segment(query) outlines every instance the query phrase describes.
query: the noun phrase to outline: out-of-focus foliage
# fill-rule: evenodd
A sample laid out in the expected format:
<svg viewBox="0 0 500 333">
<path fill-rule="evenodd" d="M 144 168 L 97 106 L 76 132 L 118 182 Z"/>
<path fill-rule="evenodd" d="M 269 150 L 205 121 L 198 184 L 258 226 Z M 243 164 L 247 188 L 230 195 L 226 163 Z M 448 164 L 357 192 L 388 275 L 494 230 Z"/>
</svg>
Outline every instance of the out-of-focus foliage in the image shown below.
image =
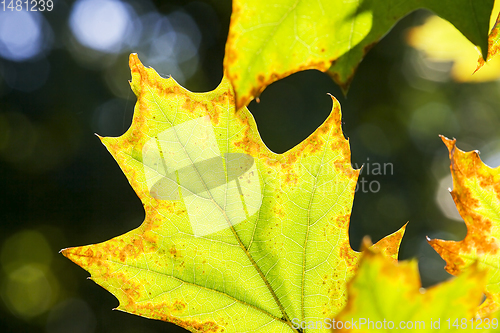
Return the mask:
<svg viewBox="0 0 500 333">
<path fill-rule="evenodd" d="M 99 244 L 62 250 L 64 255 L 90 272 L 92 280 L 114 294 L 120 302 L 118 309 L 150 318 L 172 322 L 193 332 L 242 332 L 278 332 L 293 331 L 292 318 L 312 320 L 335 316 L 345 304 L 345 283 L 354 275 L 360 254 L 350 248 L 348 233 L 350 214 L 358 173 L 351 165 L 349 146 L 342 133 L 340 106 L 334 98 L 332 112 L 323 124 L 306 140 L 284 154 L 273 154 L 262 142 L 251 114 L 245 108 L 235 111 L 234 96 L 229 80 L 224 79 L 216 91 L 200 94 L 191 93 L 180 86 L 172 79 L 161 78 L 153 69 L 144 67 L 136 55 L 132 54 L 129 61 L 132 74 L 131 86 L 138 99 L 132 125 L 125 134 L 117 138 L 102 138 L 103 142 L 120 166 L 146 209 L 146 219 L 139 228 Z M 404 228 L 374 245 L 396 260 Z"/>
<path fill-rule="evenodd" d="M 495 80 L 500 77 L 500 59 L 494 56 L 498 47 L 496 40 L 498 26 L 495 26 L 497 17 L 500 13 L 500 1 L 496 1 L 490 18 L 490 33 L 488 42 L 488 57 L 487 66 L 483 67 L 485 63 L 479 49 L 465 37 L 450 23 L 436 16 L 430 16 L 423 25 L 413 28 L 409 31 L 407 40 L 410 45 L 423 52 L 429 61 L 442 62 L 453 62 L 451 74 L 454 79 L 460 82 L 481 82 Z M 476 63 L 479 56 L 479 65 Z"/>
<path fill-rule="evenodd" d="M 386 332 L 395 332 L 399 330 L 405 330 L 423 332 L 454 332 L 458 329 L 452 325 L 457 319 L 461 324 L 465 320 L 471 328 L 470 320 L 477 324 L 474 320 L 476 313 L 477 307 L 481 302 L 483 289 L 487 278 L 486 272 L 478 269 L 477 265 L 457 278 L 426 289 L 422 288 L 418 272 L 418 266 L 415 260 L 397 263 L 393 263 L 384 256 L 372 250 L 365 250 L 363 254 L 357 274 L 348 284 L 348 301 L 346 306 L 335 319 L 336 323 L 334 327 L 339 332 L 372 332 L 378 330 L 382 330 Z M 484 330 L 486 325 L 479 326 Z M 492 327 L 490 322 L 486 328 Z"/>
<path fill-rule="evenodd" d="M 486 299 L 478 311 L 480 316 L 485 316 L 500 310 L 500 200 L 500 167 L 493 169 L 483 163 L 480 159 L 478 151 L 464 152 L 457 148 L 454 140 L 442 138 L 448 149 L 451 162 L 450 168 L 453 178 L 453 189 L 451 193 L 459 211 L 464 220 L 467 227 L 467 236 L 461 241 L 447 241 L 436 239 L 428 241 L 431 245 L 447 262 L 446 269 L 449 273 L 456 275 L 467 270 L 477 262 L 480 268 L 488 272 L 488 281 L 485 291 Z"/>
</svg>

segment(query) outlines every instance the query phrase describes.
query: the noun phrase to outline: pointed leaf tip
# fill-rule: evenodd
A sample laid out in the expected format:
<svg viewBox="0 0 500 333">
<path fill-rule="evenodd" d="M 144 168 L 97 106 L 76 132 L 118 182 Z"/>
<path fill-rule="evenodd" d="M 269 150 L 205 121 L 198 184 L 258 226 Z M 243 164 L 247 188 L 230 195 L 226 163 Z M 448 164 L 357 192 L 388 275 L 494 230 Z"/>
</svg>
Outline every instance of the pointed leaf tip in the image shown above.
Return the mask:
<svg viewBox="0 0 500 333">
<path fill-rule="evenodd" d="M 131 53 L 129 57 L 129 65 L 130 69 L 132 69 L 139 66 L 142 66 L 142 62 L 139 60 L 138 55 L 137 53 Z"/>
<path fill-rule="evenodd" d="M 397 261 L 398 259 L 400 245 L 406 229 L 408 222 L 400 228 L 400 229 L 393 233 L 385 237 L 372 246 L 371 248 L 383 254 L 394 261 Z"/>
</svg>

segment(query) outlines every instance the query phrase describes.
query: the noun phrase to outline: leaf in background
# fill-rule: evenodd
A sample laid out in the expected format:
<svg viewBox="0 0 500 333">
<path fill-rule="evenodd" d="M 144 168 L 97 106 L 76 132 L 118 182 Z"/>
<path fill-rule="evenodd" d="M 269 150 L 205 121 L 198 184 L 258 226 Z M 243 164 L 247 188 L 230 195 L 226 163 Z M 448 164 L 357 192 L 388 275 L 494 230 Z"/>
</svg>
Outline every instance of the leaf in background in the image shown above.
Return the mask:
<svg viewBox="0 0 500 333">
<path fill-rule="evenodd" d="M 233 0 L 233 9 L 224 62 L 226 74 L 236 91 L 237 108 L 244 106 L 257 96 L 271 83 L 298 71 L 309 69 L 316 69 L 328 72 L 342 88 L 346 91 L 358 65 L 369 49 L 403 16 L 416 9 L 426 7 L 451 22 L 471 41 L 486 51 L 487 45 L 488 23 L 494 0 L 475 1 L 465 0 L 413 0 L 407 1 L 395 0 L 377 1 L 373 0 L 359 1 L 332 0 L 328 1 L 266 0 L 253 1 L 243 0 Z"/>
<path fill-rule="evenodd" d="M 349 221 L 358 172 L 351 167 L 349 145 L 341 130 L 340 106 L 334 98 L 332 112 L 325 122 L 303 142 L 284 154 L 275 154 L 266 147 L 259 136 L 254 119 L 245 107 L 235 112 L 234 97 L 230 83 L 225 78 L 216 90 L 206 93 L 192 93 L 181 87 L 172 78 L 162 79 L 152 68 L 145 68 L 134 53 L 130 58 L 132 77 L 131 86 L 138 99 L 131 128 L 119 138 L 101 138 L 120 166 L 144 205 L 146 217 L 141 227 L 103 243 L 63 250 L 64 255 L 90 272 L 93 280 L 116 296 L 120 303 L 118 309 L 145 317 L 169 321 L 194 332 L 292 332 L 292 318 L 315 320 L 334 316 L 346 304 L 345 284 L 355 272 L 360 254 L 350 248 L 348 236 Z M 395 259 L 404 228 L 376 244 Z"/>
<path fill-rule="evenodd" d="M 379 253 L 367 249 L 363 253 L 358 271 L 354 277 L 348 284 L 348 301 L 346 307 L 335 317 L 336 321 L 343 322 L 336 327 L 344 326 L 347 322 L 349 327 L 335 331 L 340 332 L 372 332 L 380 330 L 379 324 L 383 324 L 386 332 L 398 331 L 400 322 L 404 322 L 405 328 L 411 331 L 436 332 L 434 331 L 446 332 L 457 331 L 454 327 L 448 328 L 447 318 L 451 320 L 450 327 L 456 317 L 459 323 L 462 318 L 469 320 L 474 317 L 476 310 L 482 299 L 482 293 L 486 280 L 486 272 L 478 270 L 477 266 L 456 278 L 426 289 L 422 288 L 419 276 L 417 260 L 413 260 L 396 263 L 392 262 Z M 357 329 L 349 329 L 352 323 L 357 323 Z M 368 326 L 368 320 L 374 323 Z M 437 329 L 439 321 L 441 330 Z M 408 325 L 414 325 L 412 330 Z"/>
<path fill-rule="evenodd" d="M 479 309 L 479 315 L 484 316 L 500 309 L 500 167 L 493 169 L 481 162 L 478 151 L 464 152 L 457 148 L 455 144 L 456 140 L 452 140 L 442 137 L 448 149 L 451 162 L 450 167 L 453 179 L 453 189 L 451 193 L 460 214 L 464 220 L 467 227 L 467 234 L 464 240 L 458 242 L 435 239 L 429 241 L 430 245 L 439 253 L 447 263 L 446 270 L 451 274 L 456 275 L 465 270 L 477 260 L 480 268 L 489 272 L 489 278 L 485 291 L 486 299 Z"/>
<path fill-rule="evenodd" d="M 487 61 L 485 62 L 482 56 L 480 54 L 476 70 L 477 71 L 482 68 L 486 64 L 490 65 L 490 70 L 492 70 L 491 65 L 493 63 L 498 63 L 499 61 L 495 56 L 499 53 L 500 49 L 500 0 L 495 1 L 495 8 L 494 13 L 498 13 L 497 19 L 495 20 L 488 37 L 488 50 Z M 499 64 L 497 67 L 494 67 L 498 73 Z"/>
<path fill-rule="evenodd" d="M 451 73 L 452 78 L 456 81 L 461 82 L 484 82 L 498 79 L 500 76 L 500 59 L 493 58 L 492 49 L 494 50 L 495 40 L 494 34 L 498 27 L 492 31 L 489 37 L 488 58 L 487 66 L 479 70 L 484 64 L 481 52 L 450 23 L 436 16 L 430 16 L 423 25 L 411 29 L 407 36 L 407 40 L 408 44 L 424 53 L 427 61 L 440 62 L 453 62 Z M 495 24 L 496 18 L 500 11 L 500 1 L 495 1 L 495 5 L 490 18 L 490 30 Z M 478 66 L 478 55 L 480 60 Z"/>
</svg>

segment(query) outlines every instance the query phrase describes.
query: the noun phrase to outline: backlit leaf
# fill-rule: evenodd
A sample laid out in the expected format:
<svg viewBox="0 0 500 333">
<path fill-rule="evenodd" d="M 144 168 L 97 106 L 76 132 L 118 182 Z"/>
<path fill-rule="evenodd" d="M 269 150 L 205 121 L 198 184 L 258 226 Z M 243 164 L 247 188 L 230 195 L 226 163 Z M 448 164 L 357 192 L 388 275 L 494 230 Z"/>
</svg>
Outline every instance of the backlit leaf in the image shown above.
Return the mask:
<svg viewBox="0 0 500 333">
<path fill-rule="evenodd" d="M 141 227 L 103 243 L 63 250 L 64 255 L 90 272 L 92 280 L 114 294 L 120 302 L 118 309 L 145 317 L 169 321 L 194 332 L 294 332 L 292 319 L 313 320 L 333 317 L 346 304 L 345 284 L 355 272 L 360 254 L 350 248 L 348 236 L 349 221 L 354 192 L 359 171 L 351 168 L 349 144 L 342 134 L 339 103 L 334 98 L 332 112 L 322 125 L 303 142 L 284 154 L 274 154 L 262 142 L 253 118 L 246 108 L 235 111 L 232 88 L 226 78 L 214 92 L 192 93 L 181 87 L 172 78 L 162 79 L 153 69 L 144 67 L 135 54 L 131 55 L 132 87 L 138 99 L 131 128 L 119 138 L 100 138 L 120 166 L 144 205 L 146 217 Z M 376 244 L 395 260 L 404 228 Z"/>
<path fill-rule="evenodd" d="M 451 193 L 460 214 L 464 220 L 467 227 L 467 234 L 464 240 L 458 242 L 435 239 L 428 241 L 431 245 L 443 258 L 447 262 L 446 269 L 449 273 L 456 275 L 467 269 L 475 262 L 479 262 L 479 267 L 489 272 L 488 282 L 485 291 L 486 299 L 479 309 L 479 315 L 484 316 L 500 309 L 500 167 L 493 169 L 483 163 L 480 159 L 477 151 L 464 152 L 456 147 L 456 141 L 441 137 L 448 148 L 451 162 L 450 167 L 453 179 L 453 189 Z"/>
<path fill-rule="evenodd" d="M 266 86 L 279 79 L 301 70 L 312 69 L 327 71 L 345 91 L 348 87 L 356 68 L 369 49 L 401 18 L 413 10 L 420 8 L 428 8 L 452 23 L 471 41 L 483 50 L 487 50 L 488 23 L 494 0 L 473 1 L 467 0 L 417 0 L 355 1 L 333 0 L 324 1 L 270 0 L 234 0 L 229 34 L 226 46 L 224 65 L 228 78 L 235 88 L 236 93 L 237 108 L 246 105 L 263 91 Z"/>
</svg>

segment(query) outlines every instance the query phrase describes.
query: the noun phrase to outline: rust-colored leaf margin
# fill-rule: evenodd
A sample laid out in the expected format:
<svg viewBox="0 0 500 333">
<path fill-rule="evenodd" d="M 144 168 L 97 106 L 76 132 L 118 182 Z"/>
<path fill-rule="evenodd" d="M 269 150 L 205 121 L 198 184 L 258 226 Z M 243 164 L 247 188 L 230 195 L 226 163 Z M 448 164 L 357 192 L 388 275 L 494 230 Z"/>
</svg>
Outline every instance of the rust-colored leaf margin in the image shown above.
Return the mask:
<svg viewBox="0 0 500 333">
<path fill-rule="evenodd" d="M 486 300 L 479 308 L 478 315 L 485 317 L 500 309 L 500 167 L 492 168 L 486 165 L 481 161 L 478 151 L 465 152 L 457 148 L 455 139 L 451 140 L 441 135 L 441 137 L 448 149 L 451 163 L 450 168 L 453 179 L 453 189 L 451 193 L 460 214 L 464 220 L 467 227 L 466 237 L 461 241 L 449 241 L 437 239 L 428 239 L 429 244 L 439 253 L 447 263 L 445 268 L 450 274 L 457 275 L 470 267 L 474 262 L 478 261 L 480 267 L 489 272 L 489 279 L 485 290 Z"/>
</svg>

